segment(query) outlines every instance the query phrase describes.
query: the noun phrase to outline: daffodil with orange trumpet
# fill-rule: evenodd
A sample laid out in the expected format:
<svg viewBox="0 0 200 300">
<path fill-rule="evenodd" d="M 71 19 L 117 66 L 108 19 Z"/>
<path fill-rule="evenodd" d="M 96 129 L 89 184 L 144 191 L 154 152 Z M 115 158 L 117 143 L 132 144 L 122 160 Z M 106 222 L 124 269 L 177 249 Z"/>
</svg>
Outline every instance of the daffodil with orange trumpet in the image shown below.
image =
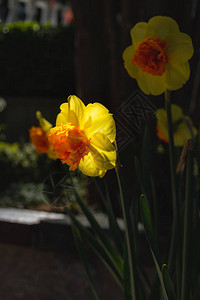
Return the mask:
<svg viewBox="0 0 200 300">
<path fill-rule="evenodd" d="M 138 85 L 145 94 L 159 95 L 168 90 L 175 90 L 181 88 L 189 78 L 190 73 L 190 69 L 188 61 L 193 55 L 193 47 L 191 38 L 187 34 L 180 32 L 178 24 L 172 18 L 164 16 L 156 16 L 151 18 L 148 22 L 138 22 L 131 30 L 132 45 L 126 48 L 123 53 L 124 65 L 129 75 L 137 80 Z"/>
<path fill-rule="evenodd" d="M 62 162 L 70 166 L 70 170 L 74 170 L 78 168 L 85 174 L 89 176 L 96 176 L 103 177 L 107 170 L 114 168 L 116 164 L 116 150 L 113 144 L 116 137 L 116 131 L 115 122 L 112 115 L 109 112 L 102 104 L 95 102 L 96 103 L 91 103 L 86 106 L 84 104 L 77 96 L 68 96 L 68 102 L 60 105 L 61 112 L 58 114 L 55 127 L 51 128 L 48 137 L 49 142 L 53 147 L 53 152 L 56 158 L 59 158 Z"/>
</svg>

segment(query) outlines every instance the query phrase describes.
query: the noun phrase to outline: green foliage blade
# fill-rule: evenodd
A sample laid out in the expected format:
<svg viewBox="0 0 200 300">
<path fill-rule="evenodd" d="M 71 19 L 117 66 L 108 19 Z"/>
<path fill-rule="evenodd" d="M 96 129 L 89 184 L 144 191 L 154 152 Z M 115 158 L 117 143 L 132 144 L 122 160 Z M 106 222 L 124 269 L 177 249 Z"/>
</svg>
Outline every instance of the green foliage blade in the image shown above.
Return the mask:
<svg viewBox="0 0 200 300">
<path fill-rule="evenodd" d="M 109 256 L 111 260 L 120 274 L 122 275 L 123 269 L 123 263 L 121 258 L 110 242 L 105 233 L 95 218 L 91 212 L 87 207 L 80 197 L 75 188 L 75 191 L 76 199 L 81 208 L 83 212 L 90 224 L 96 235 L 97 235 L 101 242 L 105 250 Z M 73 185 L 73 181 L 72 179 L 72 183 Z"/>
<path fill-rule="evenodd" d="M 176 298 L 176 297 L 173 284 L 169 273 L 167 265 L 164 264 L 162 267 L 162 272 L 163 280 L 165 288 L 167 294 L 169 299 L 171 300 L 175 300 Z"/>
<path fill-rule="evenodd" d="M 73 222 L 71 219 L 72 229 L 74 237 L 77 247 L 79 254 L 79 255 L 81 259 L 87 275 L 90 285 L 93 296 L 95 300 L 99 300 L 99 298 L 94 287 L 94 284 L 90 272 L 87 259 L 83 245 L 83 243 L 80 231 Z"/>
<path fill-rule="evenodd" d="M 146 234 L 148 242 L 150 247 L 154 262 L 158 275 L 160 281 L 162 292 L 163 295 L 165 300 L 169 300 L 166 291 L 164 284 L 163 278 L 161 270 L 161 261 L 157 245 L 155 239 L 153 228 L 150 211 L 148 203 L 144 195 L 142 195 L 140 201 L 142 218 Z"/>
<path fill-rule="evenodd" d="M 106 251 L 103 244 L 97 239 L 91 231 L 86 228 L 75 218 L 73 214 L 68 211 L 68 214 L 74 225 L 78 228 L 90 245 L 94 251 L 104 263 L 111 273 L 114 279 L 116 280 L 120 287 L 122 287 L 123 283 L 122 282 L 122 275 L 119 271 L 119 270 L 110 258 L 110 257 Z"/>
</svg>

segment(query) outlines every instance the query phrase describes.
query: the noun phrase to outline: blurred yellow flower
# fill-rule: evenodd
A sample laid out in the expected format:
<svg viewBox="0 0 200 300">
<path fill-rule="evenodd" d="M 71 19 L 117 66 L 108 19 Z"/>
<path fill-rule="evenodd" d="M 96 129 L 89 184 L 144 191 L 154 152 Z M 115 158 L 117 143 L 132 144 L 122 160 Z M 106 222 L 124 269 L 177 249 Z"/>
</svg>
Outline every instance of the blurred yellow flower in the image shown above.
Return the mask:
<svg viewBox="0 0 200 300">
<path fill-rule="evenodd" d="M 195 137 L 197 134 L 197 130 L 193 125 L 192 121 L 189 117 L 184 115 L 182 110 L 181 107 L 172 104 L 171 106 L 172 114 L 172 119 L 174 134 L 174 145 L 178 147 L 179 146 L 183 146 L 186 140 Z M 168 127 L 167 114 L 165 110 L 163 109 L 159 109 L 156 111 L 157 125 L 157 134 L 159 138 L 167 143 L 168 143 Z"/>
<path fill-rule="evenodd" d="M 30 138 L 38 153 L 47 153 L 48 157 L 52 159 L 55 159 L 55 157 L 52 150 L 52 146 L 49 145 L 48 139 L 48 135 L 49 131 L 52 126 L 52 124 L 48 122 L 44 117 L 43 119 L 41 112 L 37 111 L 36 114 L 36 116 L 39 122 L 40 126 L 41 127 L 34 127 L 34 126 L 29 130 L 29 134 Z"/>
<path fill-rule="evenodd" d="M 48 138 L 51 145 L 53 145 L 53 150 L 55 157 L 61 159 L 62 163 L 66 163 L 70 166 L 70 170 L 74 170 L 78 168 L 85 174 L 89 176 L 96 176 L 103 177 L 107 170 L 114 168 L 116 164 L 116 150 L 113 144 L 115 140 L 116 134 L 115 122 L 113 117 L 105 107 L 99 103 L 88 104 L 86 107 L 79 98 L 75 96 L 68 96 L 68 103 L 64 103 L 60 106 L 61 112 L 58 114 L 56 122 L 56 127 L 50 129 Z"/>
<path fill-rule="evenodd" d="M 160 94 L 167 90 L 175 90 L 181 88 L 185 82 L 189 79 L 190 69 L 188 61 L 193 56 L 193 47 L 191 38 L 186 34 L 179 31 L 178 25 L 171 17 L 155 16 L 148 21 L 148 23 L 142 22 L 137 23 L 131 30 L 132 45 L 126 48 L 123 53 L 124 65 L 129 75 L 137 80 L 138 85 L 145 94 L 159 95 Z"/>
</svg>

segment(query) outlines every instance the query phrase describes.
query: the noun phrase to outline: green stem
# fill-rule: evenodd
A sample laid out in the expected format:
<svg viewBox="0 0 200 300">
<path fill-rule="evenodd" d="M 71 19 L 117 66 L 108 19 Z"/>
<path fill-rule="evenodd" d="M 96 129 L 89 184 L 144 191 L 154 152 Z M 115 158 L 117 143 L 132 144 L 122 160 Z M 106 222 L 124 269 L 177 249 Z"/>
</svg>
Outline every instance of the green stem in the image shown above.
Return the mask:
<svg viewBox="0 0 200 300">
<path fill-rule="evenodd" d="M 158 218 L 158 203 L 157 199 L 158 200 L 156 196 L 156 191 L 154 182 L 152 174 L 150 174 L 150 180 L 152 192 L 153 208 L 154 225 L 154 228 L 155 238 L 158 245 L 158 239 L 159 241 L 158 236 L 159 236 L 158 231 L 158 223 L 159 225 Z"/>
<path fill-rule="evenodd" d="M 76 196 L 76 200 L 79 205 L 81 208 L 84 214 L 88 220 L 92 228 L 100 240 L 102 244 L 103 247 L 111 260 L 114 264 L 116 268 L 116 270 L 122 278 L 123 274 L 123 261 L 121 257 L 113 246 L 112 244 L 93 215 L 82 200 L 77 191 L 75 187 L 74 192 Z M 70 175 L 71 182 L 74 187 L 74 183 L 72 178 Z"/>
<path fill-rule="evenodd" d="M 103 194 L 102 188 L 99 185 L 99 183 L 97 179 L 95 177 L 94 180 L 95 184 L 104 204 L 108 215 L 109 221 L 110 229 L 112 232 L 114 241 L 121 255 L 122 255 L 123 251 L 123 245 L 122 238 L 122 234 L 117 222 L 111 201 L 109 193 L 108 186 L 105 180 L 104 179 L 104 184 L 105 190 Z"/>
<path fill-rule="evenodd" d="M 123 288 L 123 284 L 121 276 L 118 273 L 114 265 L 109 256 L 105 250 L 103 245 L 104 244 L 97 240 L 97 239 L 94 235 L 91 230 L 89 230 L 80 223 L 80 220 L 79 222 L 69 210 L 68 213 L 70 218 L 78 229 L 81 231 L 87 241 L 88 241 L 92 248 L 99 257 L 103 262 L 110 272 L 113 277 L 119 285 L 122 289 Z"/>
<path fill-rule="evenodd" d="M 99 300 L 99 298 L 95 289 L 92 277 L 90 273 L 89 267 L 88 264 L 88 260 L 86 256 L 84 247 L 83 246 L 83 242 L 80 231 L 79 230 L 73 222 L 72 218 L 71 220 L 72 230 L 74 237 L 78 252 L 81 259 L 87 275 L 90 285 L 94 300 Z"/>
<path fill-rule="evenodd" d="M 199 250 L 199 239 L 195 238 L 198 236 L 199 225 L 198 227 L 199 221 L 199 213 L 198 208 L 199 196 L 198 177 L 195 176 L 195 190 L 194 201 L 193 206 L 194 204 L 193 211 L 193 234 L 192 236 L 193 240 L 192 244 L 193 248 L 193 268 L 192 266 L 193 272 L 193 290 L 194 292 L 197 288 L 198 284 L 198 260 L 199 254 L 198 256 Z"/>
<path fill-rule="evenodd" d="M 169 261 L 168 260 L 169 271 L 172 271 L 174 263 L 176 256 L 176 247 L 178 243 L 178 218 L 179 220 L 178 213 L 177 197 L 176 190 L 176 178 L 175 163 L 174 146 L 173 127 L 171 109 L 171 105 L 169 97 L 169 93 L 167 90 L 165 93 L 165 103 L 167 115 L 168 125 L 169 148 L 170 169 L 171 183 L 172 196 L 173 208 L 173 217 L 172 234 L 170 246 Z"/>
<path fill-rule="evenodd" d="M 134 275 L 134 268 L 136 271 L 135 264 L 134 256 L 135 252 L 134 245 L 134 240 L 133 229 L 129 211 L 129 207 L 127 202 L 123 195 L 123 193 L 120 178 L 119 174 L 116 168 L 115 168 L 118 184 L 119 188 L 121 205 L 122 209 L 123 217 L 124 218 L 125 232 L 127 247 L 129 263 L 130 272 L 131 292 L 132 300 L 137 300 L 136 293 L 136 285 Z"/>
<path fill-rule="evenodd" d="M 180 254 L 182 250 L 180 245 L 178 245 L 178 247 L 177 251 L 179 254 L 177 255 L 176 266 L 176 273 L 177 271 L 176 276 L 177 280 L 176 285 L 177 289 L 176 287 L 177 293 L 177 300 L 181 300 L 181 288 L 182 272 L 182 267 L 181 269 L 182 263 L 182 256 Z M 179 240 L 180 242 L 180 239 Z"/>
<path fill-rule="evenodd" d="M 184 223 L 184 228 L 183 249 L 183 254 L 182 275 L 182 300 L 187 300 L 189 299 L 191 286 L 190 282 L 191 274 L 190 272 L 191 270 L 190 266 L 191 262 L 191 232 L 192 224 L 193 204 L 193 200 L 192 202 L 193 196 L 193 151 L 189 149 L 188 152 L 187 159 L 186 180 L 185 206 Z"/>
</svg>

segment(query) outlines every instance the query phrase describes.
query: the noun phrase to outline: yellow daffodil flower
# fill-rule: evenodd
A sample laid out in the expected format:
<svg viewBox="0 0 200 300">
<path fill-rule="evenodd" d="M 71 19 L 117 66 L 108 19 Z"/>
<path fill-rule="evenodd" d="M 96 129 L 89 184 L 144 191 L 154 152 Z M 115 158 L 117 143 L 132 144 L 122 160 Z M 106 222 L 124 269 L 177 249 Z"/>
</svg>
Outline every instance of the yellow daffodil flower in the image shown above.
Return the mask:
<svg viewBox="0 0 200 300">
<path fill-rule="evenodd" d="M 48 157 L 52 159 L 55 159 L 55 155 L 54 157 L 52 146 L 49 145 L 48 138 L 49 131 L 52 126 L 52 124 L 48 122 L 44 117 L 43 119 L 41 112 L 37 111 L 36 114 L 36 116 L 39 122 L 40 126 L 41 127 L 35 127 L 33 126 L 29 131 L 29 135 L 32 142 L 35 147 L 36 151 L 39 153 L 47 153 Z"/>
<path fill-rule="evenodd" d="M 190 69 L 188 61 L 193 56 L 193 47 L 191 38 L 186 34 L 179 31 L 178 25 L 171 17 L 155 16 L 148 21 L 148 23 L 144 22 L 137 23 L 131 30 L 132 45 L 125 49 L 124 54 L 123 52 L 124 65 L 129 75 L 137 80 L 137 82 L 141 90 L 146 94 L 159 95 L 168 90 L 175 90 L 181 88 L 185 82 L 189 79 Z"/>
<path fill-rule="evenodd" d="M 178 147 L 179 146 L 183 146 L 186 140 L 192 138 L 194 138 L 197 134 L 197 130 L 193 125 L 192 121 L 189 117 L 184 115 L 182 110 L 181 107 L 172 104 L 171 106 L 172 114 L 172 120 L 174 132 L 174 145 Z M 168 143 L 168 127 L 167 114 L 165 110 L 163 109 L 159 109 L 156 111 L 157 125 L 157 134 L 159 138 L 167 143 Z"/>
<path fill-rule="evenodd" d="M 53 154 L 63 162 L 70 166 L 70 170 L 74 170 L 78 168 L 85 174 L 89 176 L 96 176 L 103 177 L 107 170 L 114 168 L 116 164 L 116 150 L 113 144 L 116 136 L 116 130 L 114 118 L 105 107 L 99 103 L 88 104 L 87 107 L 77 96 L 68 96 L 68 103 L 64 103 L 60 106 L 61 112 L 58 114 L 56 122 L 56 127 L 50 129 L 49 136 L 48 135 L 49 142 L 53 147 Z"/>
</svg>

